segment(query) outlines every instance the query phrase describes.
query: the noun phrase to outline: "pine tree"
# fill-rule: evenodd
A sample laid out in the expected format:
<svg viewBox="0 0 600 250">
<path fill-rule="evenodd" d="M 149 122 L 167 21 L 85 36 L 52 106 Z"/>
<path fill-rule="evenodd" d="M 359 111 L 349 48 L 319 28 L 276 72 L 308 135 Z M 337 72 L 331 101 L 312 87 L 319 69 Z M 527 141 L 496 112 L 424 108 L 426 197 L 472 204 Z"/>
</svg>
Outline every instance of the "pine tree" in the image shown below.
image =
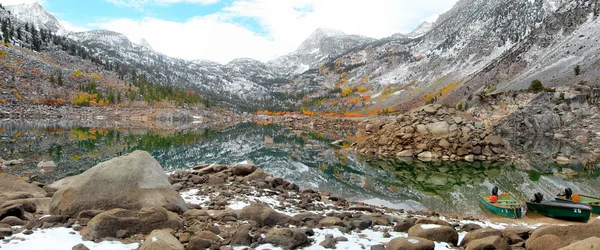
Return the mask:
<svg viewBox="0 0 600 250">
<path fill-rule="evenodd" d="M 4 33 L 4 25 L 5 27 L 4 22 L 1 22 L 0 25 L 2 25 L 2 34 L 0 34 L 0 39 L 1 37 L 3 41 L 4 39 L 4 37 L 6 33 Z"/>
<path fill-rule="evenodd" d="M 2 24 L 3 41 L 5 44 L 5 46 L 8 46 L 9 42 L 10 42 L 9 37 L 8 23 L 6 21 L 2 21 L 1 26 Z"/>
<path fill-rule="evenodd" d="M 57 82 L 59 86 L 63 86 L 64 83 L 63 80 L 62 72 L 60 70 L 58 74 Z"/>
<path fill-rule="evenodd" d="M 20 26 L 17 30 L 17 38 L 18 40 L 22 40 L 22 31 Z"/>
<path fill-rule="evenodd" d="M 42 43 L 38 35 L 38 33 L 36 29 L 34 28 L 32 28 L 32 33 L 31 31 L 32 36 L 32 40 L 33 50 L 38 51 L 38 52 L 41 51 L 41 47 Z"/>
</svg>

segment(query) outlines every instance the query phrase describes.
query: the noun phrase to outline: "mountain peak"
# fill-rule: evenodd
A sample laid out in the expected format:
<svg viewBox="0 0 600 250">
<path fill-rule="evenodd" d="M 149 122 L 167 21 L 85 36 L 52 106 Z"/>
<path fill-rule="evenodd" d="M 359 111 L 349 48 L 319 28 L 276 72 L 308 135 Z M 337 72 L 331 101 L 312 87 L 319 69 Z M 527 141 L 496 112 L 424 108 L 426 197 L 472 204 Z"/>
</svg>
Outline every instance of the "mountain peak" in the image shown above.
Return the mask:
<svg viewBox="0 0 600 250">
<path fill-rule="evenodd" d="M 343 36 L 347 34 L 339 30 L 327 28 L 317 28 L 311 35 L 311 37 L 328 37 Z"/>
<path fill-rule="evenodd" d="M 139 39 L 136 43 L 136 44 L 148 49 L 153 50 L 152 46 L 148 43 L 146 39 L 143 38 Z"/>
<path fill-rule="evenodd" d="M 55 33 L 62 34 L 68 33 L 65 29 L 54 16 L 46 11 L 43 6 L 36 2 L 33 3 L 29 3 L 14 5 L 9 5 L 5 7 L 13 15 L 18 19 L 24 22 L 34 24 L 34 27 L 47 29 Z"/>
<path fill-rule="evenodd" d="M 407 35 L 409 37 L 414 38 L 419 37 L 426 34 L 427 33 L 433 28 L 434 24 L 435 23 L 431 22 L 424 21 L 424 22 L 420 24 L 417 28 Z"/>
</svg>

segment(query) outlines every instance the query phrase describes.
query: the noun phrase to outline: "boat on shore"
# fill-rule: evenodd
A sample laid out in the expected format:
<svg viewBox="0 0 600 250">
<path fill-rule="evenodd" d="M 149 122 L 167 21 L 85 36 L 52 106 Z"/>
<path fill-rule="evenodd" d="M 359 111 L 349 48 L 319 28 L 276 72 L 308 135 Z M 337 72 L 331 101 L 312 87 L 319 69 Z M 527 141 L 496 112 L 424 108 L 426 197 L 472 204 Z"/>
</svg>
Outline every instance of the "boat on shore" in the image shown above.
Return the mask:
<svg viewBox="0 0 600 250">
<path fill-rule="evenodd" d="M 547 217 L 564 220 L 570 221 L 583 222 L 587 222 L 591 218 L 592 210 L 591 206 L 579 203 L 575 203 L 554 201 L 543 201 L 543 195 L 536 192 L 534 200 L 526 202 L 528 210 L 536 212 Z"/>
<path fill-rule="evenodd" d="M 498 188 L 494 187 L 492 190 L 492 194 L 488 196 L 479 196 L 480 201 L 485 207 L 489 211 L 495 214 L 506 217 L 511 218 L 517 219 L 522 217 L 523 213 L 523 208 L 520 202 L 510 194 L 505 193 L 498 195 Z"/>
<path fill-rule="evenodd" d="M 554 199 L 559 202 L 574 203 L 579 203 L 591 206 L 592 208 L 592 213 L 596 214 L 600 214 L 600 198 L 597 198 L 585 195 L 579 194 L 573 194 L 572 190 L 570 188 L 566 188 L 564 194 L 560 194 Z"/>
</svg>

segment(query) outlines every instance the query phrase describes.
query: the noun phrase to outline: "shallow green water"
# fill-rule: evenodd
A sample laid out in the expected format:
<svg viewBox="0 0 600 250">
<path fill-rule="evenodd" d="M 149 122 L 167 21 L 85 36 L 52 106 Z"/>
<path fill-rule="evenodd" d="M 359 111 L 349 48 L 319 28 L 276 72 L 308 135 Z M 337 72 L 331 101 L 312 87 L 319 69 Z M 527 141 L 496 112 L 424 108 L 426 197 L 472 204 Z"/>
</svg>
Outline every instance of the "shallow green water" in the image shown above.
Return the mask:
<svg viewBox="0 0 600 250">
<path fill-rule="evenodd" d="M 80 173 L 100 162 L 139 149 L 149 151 L 167 171 L 190 168 L 199 163 L 211 163 L 230 164 L 250 160 L 266 171 L 294 182 L 302 187 L 331 192 L 336 195 L 355 200 L 392 207 L 416 210 L 433 210 L 446 213 L 469 214 L 483 214 L 477 203 L 477 195 L 487 193 L 495 184 L 503 191 L 509 192 L 524 200 L 530 197 L 535 192 L 541 192 L 550 197 L 566 187 L 571 187 L 574 191 L 594 195 L 600 191 L 600 183 L 597 173 L 573 166 L 577 174 L 576 181 L 553 175 L 543 175 L 535 171 L 524 172 L 506 164 L 485 162 L 468 163 L 464 162 L 424 163 L 417 161 L 382 160 L 372 161 L 357 156 L 330 144 L 335 140 L 348 137 L 351 133 L 341 132 L 323 134 L 294 131 L 273 125 L 242 124 L 219 132 L 202 128 L 191 128 L 169 131 L 157 131 L 104 128 L 91 128 L 68 122 L 49 123 L 0 122 L 0 157 L 6 160 L 22 158 L 27 161 L 23 166 L 11 167 L 8 171 L 14 174 L 30 175 L 42 182 L 48 183 L 65 176 Z M 41 173 L 35 166 L 41 160 L 54 160 L 58 166 L 54 171 Z M 265 137 L 273 138 L 275 145 L 265 144 Z"/>
</svg>

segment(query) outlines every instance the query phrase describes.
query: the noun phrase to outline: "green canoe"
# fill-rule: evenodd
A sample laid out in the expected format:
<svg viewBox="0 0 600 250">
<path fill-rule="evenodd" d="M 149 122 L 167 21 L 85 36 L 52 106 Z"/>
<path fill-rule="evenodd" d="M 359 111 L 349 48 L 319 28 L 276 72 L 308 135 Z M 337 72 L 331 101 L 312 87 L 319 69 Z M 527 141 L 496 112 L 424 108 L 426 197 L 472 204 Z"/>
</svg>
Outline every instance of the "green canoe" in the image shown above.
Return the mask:
<svg viewBox="0 0 600 250">
<path fill-rule="evenodd" d="M 579 203 L 588 205 L 592 207 L 592 213 L 596 214 L 600 214 L 600 199 L 589 196 L 583 195 L 579 195 L 580 199 L 578 202 L 574 201 L 570 199 L 566 199 L 566 197 L 564 196 L 558 196 L 554 199 L 559 202 L 575 203 Z"/>
<path fill-rule="evenodd" d="M 522 217 L 522 210 L 523 210 L 521 205 L 513 196 L 505 194 L 498 196 L 498 202 L 491 202 L 489 199 L 490 196 L 480 196 L 480 200 L 483 205 L 490 211 L 495 214 L 506 217 L 511 218 L 517 219 Z"/>
<path fill-rule="evenodd" d="M 529 200 L 526 204 L 529 211 L 534 211 L 542 215 L 553 218 L 571 221 L 586 222 L 590 219 L 591 215 L 592 208 L 588 205 L 577 203 L 572 203 L 553 201 L 529 202 Z"/>
</svg>

